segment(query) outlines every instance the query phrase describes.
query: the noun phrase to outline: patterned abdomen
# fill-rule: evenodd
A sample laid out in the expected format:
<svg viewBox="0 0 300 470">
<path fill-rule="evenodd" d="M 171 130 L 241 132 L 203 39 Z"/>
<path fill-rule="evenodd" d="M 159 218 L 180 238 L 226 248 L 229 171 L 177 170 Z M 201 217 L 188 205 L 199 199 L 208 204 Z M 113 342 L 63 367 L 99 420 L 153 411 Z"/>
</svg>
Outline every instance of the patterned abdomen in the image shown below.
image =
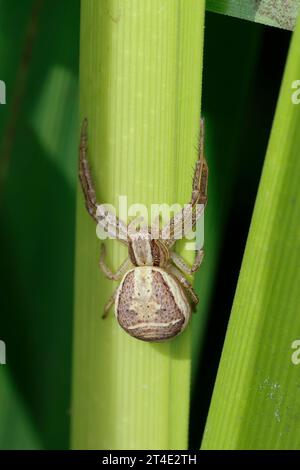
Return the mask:
<svg viewBox="0 0 300 470">
<path fill-rule="evenodd" d="M 182 332 L 186 327 L 191 315 L 191 309 L 188 301 L 180 285 L 174 278 L 161 268 L 147 266 L 133 268 L 124 277 L 119 287 L 115 305 L 115 311 L 116 317 L 121 327 L 128 333 L 138 339 L 151 342 L 163 341 L 172 338 Z"/>
</svg>

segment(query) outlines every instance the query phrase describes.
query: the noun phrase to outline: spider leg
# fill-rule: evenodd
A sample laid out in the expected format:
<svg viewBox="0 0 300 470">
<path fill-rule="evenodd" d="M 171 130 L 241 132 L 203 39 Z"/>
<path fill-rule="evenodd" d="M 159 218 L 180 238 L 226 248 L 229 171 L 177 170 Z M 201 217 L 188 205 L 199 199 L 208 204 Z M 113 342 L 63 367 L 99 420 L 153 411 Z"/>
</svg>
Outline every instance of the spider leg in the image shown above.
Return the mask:
<svg viewBox="0 0 300 470">
<path fill-rule="evenodd" d="M 184 232 L 184 227 L 190 227 L 192 230 L 196 225 L 198 219 L 199 219 L 203 212 L 207 202 L 208 167 L 204 154 L 204 141 L 205 135 L 204 120 L 202 117 L 200 125 L 200 138 L 198 155 L 198 159 L 195 167 L 192 188 L 192 192 L 190 201 L 181 212 L 177 213 L 162 229 L 162 237 L 167 243 L 168 247 L 173 246 L 176 241 L 176 233 L 183 234 Z"/>
<path fill-rule="evenodd" d="M 85 200 L 85 204 L 88 211 L 91 216 L 95 221 L 98 224 L 114 238 L 120 239 L 123 243 L 127 244 L 127 226 L 112 213 L 103 206 L 97 203 L 95 187 L 93 181 L 87 156 L 88 144 L 87 128 L 88 124 L 87 117 L 83 121 L 81 129 L 79 152 L 79 177 Z"/>
<path fill-rule="evenodd" d="M 208 166 L 205 157 L 204 153 L 205 131 L 205 127 L 204 120 L 205 119 L 201 118 L 200 125 L 200 140 L 199 145 L 198 158 L 195 169 L 193 181 L 192 195 L 190 203 L 194 206 L 196 204 L 202 204 L 206 205 L 207 201 L 207 194 L 208 172 Z"/>
<path fill-rule="evenodd" d="M 118 289 L 117 287 L 105 305 L 104 308 L 102 318 L 104 319 L 108 317 L 109 311 L 111 307 L 114 303 L 115 302 Z"/>
<path fill-rule="evenodd" d="M 99 266 L 102 271 L 108 279 L 118 281 L 120 280 L 128 269 L 131 263 L 128 257 L 125 260 L 119 267 L 115 273 L 112 272 L 105 262 L 106 249 L 104 244 L 101 245 L 101 250 L 99 262 Z"/>
<path fill-rule="evenodd" d="M 199 268 L 203 260 L 204 255 L 204 251 L 205 250 L 202 249 L 198 250 L 193 265 L 190 267 L 182 257 L 178 254 L 172 251 L 170 253 L 170 257 L 173 262 L 180 270 L 186 274 L 191 275 L 196 272 Z"/>
<path fill-rule="evenodd" d="M 199 301 L 199 299 L 192 286 L 190 283 L 176 267 L 172 265 L 170 265 L 167 271 L 174 275 L 179 282 L 188 292 L 192 301 L 194 310 Z"/>
<path fill-rule="evenodd" d="M 79 153 L 79 177 L 81 184 L 85 200 L 86 207 L 89 213 L 94 219 L 97 223 L 98 221 L 96 217 L 97 205 L 95 190 L 93 182 L 91 176 L 89 165 L 87 158 L 87 150 L 88 146 L 87 141 L 87 127 L 88 123 L 86 117 L 82 123 L 80 140 Z"/>
</svg>

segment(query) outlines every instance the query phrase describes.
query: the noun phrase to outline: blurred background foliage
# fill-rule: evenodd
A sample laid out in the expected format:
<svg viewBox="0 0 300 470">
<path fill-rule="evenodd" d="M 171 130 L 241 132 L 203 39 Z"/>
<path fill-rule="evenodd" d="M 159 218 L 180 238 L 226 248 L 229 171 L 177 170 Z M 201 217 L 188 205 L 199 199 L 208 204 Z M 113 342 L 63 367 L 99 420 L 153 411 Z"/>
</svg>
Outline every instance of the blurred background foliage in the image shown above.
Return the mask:
<svg viewBox="0 0 300 470">
<path fill-rule="evenodd" d="M 79 0 L 65 0 L 61 2 L 28 0 L 13 2 L 3 0 L 0 4 L 1 77 L 7 84 L 7 106 L 1 106 L 1 172 L 2 176 L 1 195 L 1 336 L 7 344 L 7 366 L 1 366 L 1 380 L 7 382 L 4 389 L 0 386 L 0 409 L 1 447 L 67 448 L 69 444 L 70 382 L 72 321 L 75 205 L 75 188 L 77 176 L 77 133 L 79 26 Z M 2 396 L 5 389 L 18 391 L 18 395 L 7 392 Z M 25 432 L 16 431 L 17 422 Z M 7 409 L 14 410 L 14 415 L 9 417 Z M 27 429 L 31 430 L 32 437 L 30 441 Z"/>
<path fill-rule="evenodd" d="M 7 364 L 0 366 L 0 448 L 64 449 L 69 446 L 70 393 L 74 255 L 75 193 L 77 174 L 78 110 L 78 70 L 80 0 L 51 1 L 47 0 L 0 0 L 0 78 L 7 84 L 7 105 L 0 107 L 0 215 L 1 219 L 0 242 L 0 338 L 7 344 Z M 198 315 L 193 318 L 193 357 L 190 443 L 193 448 L 199 447 L 233 298 L 275 107 L 290 38 L 289 32 L 207 12 L 205 35 L 203 91 L 203 112 L 207 126 L 207 156 L 210 168 L 209 202 L 206 214 L 206 260 L 195 282 L 201 300 Z"/>
</svg>

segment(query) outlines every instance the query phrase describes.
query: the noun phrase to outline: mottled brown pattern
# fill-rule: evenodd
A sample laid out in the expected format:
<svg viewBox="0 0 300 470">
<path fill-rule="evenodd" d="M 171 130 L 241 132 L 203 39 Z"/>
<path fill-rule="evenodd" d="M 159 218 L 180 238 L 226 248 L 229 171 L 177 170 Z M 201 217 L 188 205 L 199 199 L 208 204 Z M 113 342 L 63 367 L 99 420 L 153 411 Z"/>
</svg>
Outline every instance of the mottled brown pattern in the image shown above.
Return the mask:
<svg viewBox="0 0 300 470">
<path fill-rule="evenodd" d="M 125 331 L 137 339 L 148 342 L 162 342 L 174 337 L 180 333 L 182 325 L 184 321 L 183 319 L 182 322 L 176 325 L 175 329 L 173 325 L 169 327 L 165 327 L 163 331 L 160 326 L 156 328 L 152 327 L 147 329 L 145 328 L 138 328 L 133 331 L 124 328 Z"/>
<path fill-rule="evenodd" d="M 158 246 L 154 240 L 152 240 L 151 243 L 151 253 L 153 262 L 153 266 L 159 266 L 160 264 L 160 258 L 161 256 L 160 251 Z"/>
<path fill-rule="evenodd" d="M 142 292 L 138 294 L 138 298 L 134 298 L 134 290 L 133 286 L 134 280 L 134 272 L 132 271 L 127 274 L 124 280 L 119 296 L 117 308 L 117 316 L 120 326 L 129 334 L 139 339 L 147 341 L 163 341 L 175 336 L 182 331 L 185 320 L 184 315 L 178 307 L 171 292 L 169 287 L 164 280 L 160 272 L 152 270 L 152 295 L 149 299 L 143 298 Z M 168 323 L 168 325 L 147 326 L 146 323 Z M 134 311 L 131 305 L 140 305 L 139 309 L 136 307 Z M 138 327 L 133 330 L 129 328 L 133 326 Z M 170 322 L 178 320 L 175 325 Z M 178 286 L 183 296 L 184 296 L 182 289 Z M 144 324 L 139 328 L 137 325 Z"/>
</svg>

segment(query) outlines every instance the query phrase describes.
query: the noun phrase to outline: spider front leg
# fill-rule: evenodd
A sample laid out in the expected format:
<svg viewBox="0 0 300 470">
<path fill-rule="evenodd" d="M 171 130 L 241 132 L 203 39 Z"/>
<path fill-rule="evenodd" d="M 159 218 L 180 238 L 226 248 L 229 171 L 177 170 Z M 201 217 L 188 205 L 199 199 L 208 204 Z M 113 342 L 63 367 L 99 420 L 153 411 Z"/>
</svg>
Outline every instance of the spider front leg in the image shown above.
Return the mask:
<svg viewBox="0 0 300 470">
<path fill-rule="evenodd" d="M 179 282 L 188 292 L 192 301 L 194 310 L 199 301 L 199 299 L 192 286 L 190 283 L 176 267 L 172 265 L 170 265 L 168 271 L 176 277 L 176 278 Z"/>
<path fill-rule="evenodd" d="M 89 164 L 87 157 L 87 151 L 88 145 L 87 140 L 87 130 L 88 122 L 86 118 L 85 118 L 82 123 L 80 139 L 79 154 L 79 177 L 85 200 L 85 204 L 87 209 L 89 213 L 96 222 L 98 222 L 96 215 L 98 205 L 96 199 L 96 195 L 90 171 Z"/>
<path fill-rule="evenodd" d="M 201 119 L 200 130 L 200 140 L 199 144 L 198 157 L 195 168 L 192 186 L 192 192 L 190 201 L 183 210 L 176 214 L 162 229 L 161 235 L 166 244 L 170 248 L 176 243 L 176 233 L 183 234 L 185 227 L 189 227 L 193 229 L 203 212 L 207 202 L 208 169 L 208 167 L 204 153 L 204 119 Z"/>
<path fill-rule="evenodd" d="M 205 127 L 204 120 L 205 119 L 201 118 L 200 125 L 200 138 L 198 154 L 198 158 L 195 169 L 194 174 L 192 190 L 191 205 L 202 204 L 206 205 L 207 201 L 207 195 L 208 173 L 208 166 L 205 157 L 204 153 L 205 135 Z"/>
<path fill-rule="evenodd" d="M 105 262 L 106 250 L 104 243 L 101 246 L 101 251 L 100 255 L 99 264 L 100 268 L 107 278 L 111 280 L 118 281 L 120 280 L 128 269 L 131 263 L 128 257 L 125 260 L 119 267 L 115 273 L 112 272 Z"/>
<path fill-rule="evenodd" d="M 91 216 L 95 221 L 98 224 L 108 233 L 111 238 L 117 238 L 123 243 L 127 245 L 127 226 L 103 205 L 98 204 L 96 197 L 96 192 L 93 181 L 87 154 L 88 152 L 88 136 L 87 134 L 88 122 L 86 118 L 82 122 L 79 150 L 79 177 L 85 200 L 85 204 L 88 211 Z"/>
<path fill-rule="evenodd" d="M 186 262 L 180 255 L 176 253 L 171 251 L 170 255 L 171 259 L 176 266 L 183 272 L 188 275 L 191 275 L 196 272 L 199 268 L 203 260 L 204 254 L 204 250 L 200 248 L 197 252 L 193 265 L 190 267 Z"/>
</svg>

